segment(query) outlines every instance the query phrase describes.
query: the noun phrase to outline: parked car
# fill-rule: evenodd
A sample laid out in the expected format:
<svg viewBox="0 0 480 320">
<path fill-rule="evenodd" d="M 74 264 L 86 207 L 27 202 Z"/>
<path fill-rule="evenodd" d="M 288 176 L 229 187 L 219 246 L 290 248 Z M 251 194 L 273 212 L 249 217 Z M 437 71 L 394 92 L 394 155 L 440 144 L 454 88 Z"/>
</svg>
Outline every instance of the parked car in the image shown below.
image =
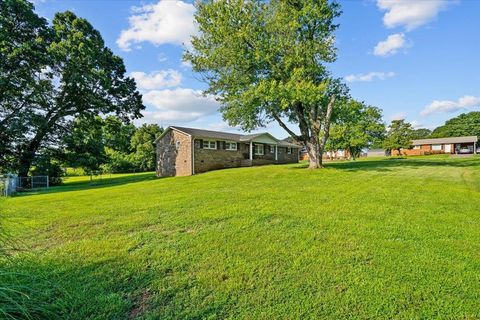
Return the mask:
<svg viewBox="0 0 480 320">
<path fill-rule="evenodd" d="M 472 151 L 468 148 L 462 148 L 460 149 L 459 150 L 459 154 L 465 154 L 472 153 Z"/>
</svg>

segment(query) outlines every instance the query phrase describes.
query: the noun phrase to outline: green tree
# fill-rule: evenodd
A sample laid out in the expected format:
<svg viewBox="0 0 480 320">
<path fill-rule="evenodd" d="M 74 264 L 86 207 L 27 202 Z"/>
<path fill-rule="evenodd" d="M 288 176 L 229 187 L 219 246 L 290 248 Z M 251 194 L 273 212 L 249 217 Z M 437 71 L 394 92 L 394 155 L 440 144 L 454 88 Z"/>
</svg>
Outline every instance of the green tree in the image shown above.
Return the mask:
<svg viewBox="0 0 480 320">
<path fill-rule="evenodd" d="M 363 149 L 378 143 L 383 140 L 385 131 L 385 126 L 382 120 L 382 114 L 380 109 L 372 106 L 368 106 L 363 103 L 351 99 L 338 109 L 340 114 L 332 126 L 329 139 L 327 143 L 327 150 L 331 151 L 335 151 L 340 149 L 347 150 L 351 157 L 354 159 L 358 157 Z"/>
<path fill-rule="evenodd" d="M 116 151 L 123 153 L 128 154 L 132 152 L 131 140 L 136 130 L 135 126 L 130 123 L 125 123 L 118 117 L 112 115 L 108 115 L 104 120 L 103 125 L 103 137 L 105 141 L 105 147 L 109 148 Z"/>
<path fill-rule="evenodd" d="M 424 128 L 420 128 L 412 131 L 412 139 L 424 139 L 430 137 L 430 136 L 432 133 L 432 131 L 428 129 Z"/>
<path fill-rule="evenodd" d="M 155 124 L 144 124 L 138 128 L 132 138 L 131 143 L 132 147 L 134 150 L 133 158 L 136 165 L 140 170 L 145 171 L 154 170 L 156 165 L 156 150 L 155 141 L 162 133 L 164 129 Z"/>
<path fill-rule="evenodd" d="M 72 120 L 78 117 L 91 117 L 104 114 L 115 114 L 125 120 L 141 117 L 141 112 L 144 108 L 134 80 L 125 75 L 126 71 L 122 59 L 115 55 L 105 45 L 100 33 L 86 20 L 78 17 L 71 12 L 56 13 L 51 26 L 47 25 L 45 20 L 39 19 L 33 11 L 33 7 L 24 0 L 2 1 L 2 5 L 11 8 L 21 7 L 23 11 L 11 9 L 1 11 L 2 21 L 12 19 L 22 25 L 25 19 L 35 20 L 41 30 L 46 29 L 50 38 L 39 37 L 36 42 L 46 41 L 42 46 L 34 47 L 29 46 L 31 40 L 27 37 L 12 42 L 13 50 L 29 47 L 31 55 L 46 53 L 45 63 L 41 63 L 41 68 L 33 79 L 16 68 L 22 68 L 21 63 L 16 66 L 14 61 L 8 61 L 9 66 L 30 84 L 35 90 L 33 95 L 28 95 L 21 113 L 25 120 L 20 138 L 10 143 L 16 147 L 15 156 L 18 160 L 14 165 L 21 177 L 27 175 L 36 155 L 43 147 L 57 143 L 61 136 L 67 134 Z M 9 93 L 4 99 L 15 105 L 15 95 Z M 8 86 L 15 86 L 14 82 L 5 78 L 2 72 L 2 81 Z M 10 49 L 5 43 L 0 41 L 0 52 Z M 0 32 L 3 37 L 9 37 L 8 30 L 2 28 Z M 10 18 L 3 15 L 17 15 Z M 7 54 L 6 59 L 11 59 Z"/>
<path fill-rule="evenodd" d="M 293 138 L 307 147 L 310 160 L 310 168 L 322 167 L 322 153 L 329 134 L 330 121 L 334 107 L 347 93 L 346 87 L 338 80 L 333 79 L 325 66 L 336 60 L 334 33 L 337 27 L 333 20 L 340 15 L 339 3 L 323 0 L 299 0 L 246 1 L 208 0 L 196 2 L 197 10 L 195 18 L 200 30 L 199 35 L 192 38 L 192 50 L 185 52 L 184 59 L 191 62 L 194 70 L 199 73 L 209 86 L 205 93 L 215 95 L 220 100 L 223 117 L 232 125 L 240 125 L 243 129 L 248 131 L 275 120 Z M 300 133 L 296 134 L 288 124 L 296 124 Z"/>
<path fill-rule="evenodd" d="M 103 130 L 104 122 L 102 118 L 98 116 L 93 117 L 79 117 L 74 120 L 68 135 L 64 138 L 65 148 L 65 155 L 66 161 L 69 166 L 77 168 L 78 167 L 83 168 L 91 177 L 95 171 L 99 171 L 102 164 L 107 163 L 108 159 L 105 150 L 105 146 L 103 136 Z"/>
<path fill-rule="evenodd" d="M 390 150 L 397 150 L 399 155 L 401 155 L 401 149 L 407 149 L 411 147 L 412 136 L 413 130 L 411 124 L 402 120 L 393 120 L 388 128 L 386 137 L 384 141 L 384 148 Z"/>
<path fill-rule="evenodd" d="M 42 91 L 44 83 L 40 77 L 42 69 L 48 64 L 47 47 L 51 37 L 51 31 L 47 26 L 46 20 L 37 16 L 33 11 L 33 6 L 30 2 L 13 0 L 0 0 L 0 142 L 0 169 L 12 170 L 14 166 L 16 147 L 26 142 L 29 133 L 29 125 L 32 120 L 33 111 L 38 107 L 37 96 Z"/>
<path fill-rule="evenodd" d="M 456 117 L 449 120 L 442 126 L 435 128 L 430 136 L 437 138 L 446 137 L 471 136 L 480 136 L 480 112 L 471 112 L 462 114 Z"/>
</svg>

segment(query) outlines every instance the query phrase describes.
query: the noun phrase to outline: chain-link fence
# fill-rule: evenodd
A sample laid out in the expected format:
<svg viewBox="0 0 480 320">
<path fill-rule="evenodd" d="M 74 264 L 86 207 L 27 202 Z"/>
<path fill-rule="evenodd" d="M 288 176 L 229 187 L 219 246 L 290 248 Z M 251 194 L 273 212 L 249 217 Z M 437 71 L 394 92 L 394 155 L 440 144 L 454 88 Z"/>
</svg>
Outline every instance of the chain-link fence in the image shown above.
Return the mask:
<svg viewBox="0 0 480 320">
<path fill-rule="evenodd" d="M 49 177 L 47 176 L 29 176 L 27 177 L 18 177 L 17 180 L 17 191 L 21 191 L 25 190 L 41 188 L 48 188 L 49 186 Z"/>
</svg>

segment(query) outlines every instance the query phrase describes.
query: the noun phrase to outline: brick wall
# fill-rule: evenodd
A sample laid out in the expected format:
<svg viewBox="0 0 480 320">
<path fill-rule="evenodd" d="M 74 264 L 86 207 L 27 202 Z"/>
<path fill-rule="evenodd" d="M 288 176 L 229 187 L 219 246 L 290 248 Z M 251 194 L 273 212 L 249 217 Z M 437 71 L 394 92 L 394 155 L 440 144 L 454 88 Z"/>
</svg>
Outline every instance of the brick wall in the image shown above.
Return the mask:
<svg viewBox="0 0 480 320">
<path fill-rule="evenodd" d="M 191 138 L 187 135 L 174 130 L 171 130 L 157 142 L 157 176 L 187 176 L 192 174 L 191 149 Z"/>
<path fill-rule="evenodd" d="M 288 154 L 287 149 L 286 147 L 278 147 L 278 163 L 297 163 L 299 160 L 299 149 L 297 148 L 292 148 L 291 154 Z"/>
<path fill-rule="evenodd" d="M 223 145 L 223 141 L 217 141 L 217 149 L 215 150 L 201 148 L 202 139 L 195 139 L 194 150 L 194 157 L 195 173 L 205 172 L 207 171 L 226 168 L 240 167 L 243 159 L 248 156 L 248 145 L 241 143 L 237 143 L 237 151 L 225 150 Z"/>
</svg>

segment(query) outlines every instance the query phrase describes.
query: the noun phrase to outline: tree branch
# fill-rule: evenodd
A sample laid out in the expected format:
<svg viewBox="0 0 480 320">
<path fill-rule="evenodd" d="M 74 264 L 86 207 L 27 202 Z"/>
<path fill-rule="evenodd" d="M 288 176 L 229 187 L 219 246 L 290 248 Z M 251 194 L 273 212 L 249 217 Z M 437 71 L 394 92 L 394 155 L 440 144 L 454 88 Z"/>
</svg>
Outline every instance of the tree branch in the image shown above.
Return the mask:
<svg viewBox="0 0 480 320">
<path fill-rule="evenodd" d="M 272 114 L 273 117 L 283 129 L 287 131 L 291 137 L 300 142 L 301 141 L 302 141 L 301 137 L 297 135 L 290 129 L 289 129 L 286 125 L 281 119 L 278 115 L 274 114 Z"/>
</svg>

